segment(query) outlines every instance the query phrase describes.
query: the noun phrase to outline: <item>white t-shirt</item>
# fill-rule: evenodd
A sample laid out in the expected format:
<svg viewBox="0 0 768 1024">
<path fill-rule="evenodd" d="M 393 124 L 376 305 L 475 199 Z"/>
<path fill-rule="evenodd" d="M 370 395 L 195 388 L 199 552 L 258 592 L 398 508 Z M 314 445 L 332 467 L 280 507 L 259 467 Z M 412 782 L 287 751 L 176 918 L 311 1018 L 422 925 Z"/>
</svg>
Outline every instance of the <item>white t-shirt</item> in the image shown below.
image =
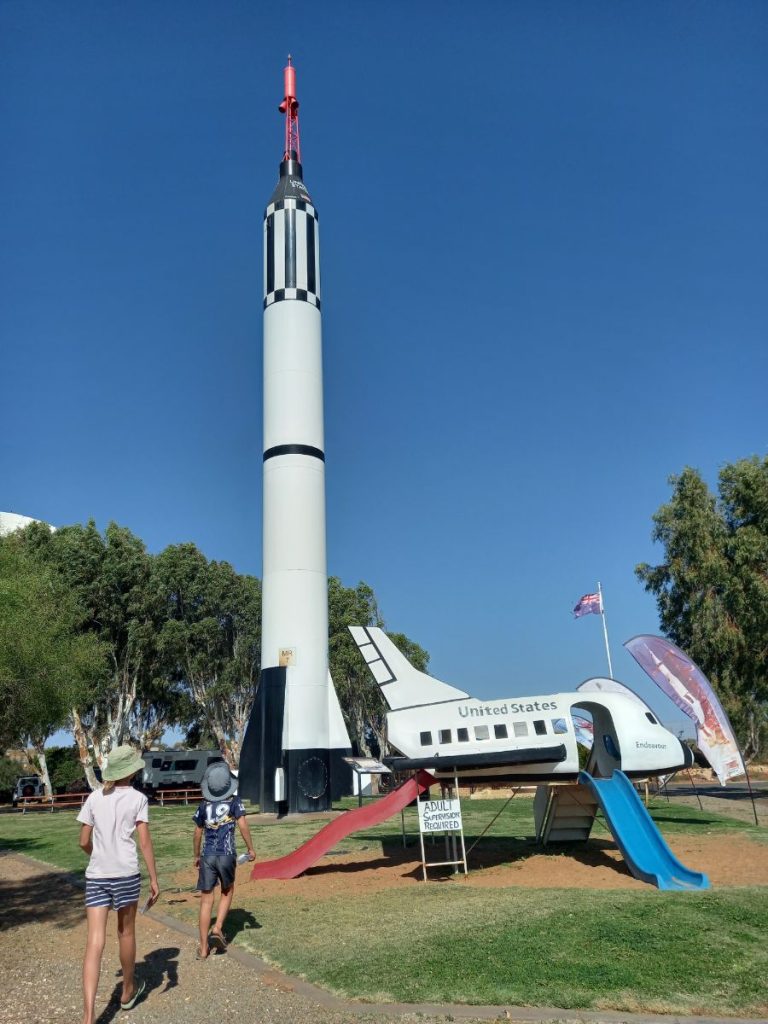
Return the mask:
<svg viewBox="0 0 768 1024">
<path fill-rule="evenodd" d="M 90 794 L 77 817 L 77 821 L 93 827 L 92 839 L 93 849 L 85 874 L 88 879 L 120 878 L 137 874 L 139 870 L 137 850 L 133 835 L 138 821 L 149 822 L 147 797 L 131 786 L 117 786 L 107 795 L 101 790 L 96 790 Z"/>
</svg>

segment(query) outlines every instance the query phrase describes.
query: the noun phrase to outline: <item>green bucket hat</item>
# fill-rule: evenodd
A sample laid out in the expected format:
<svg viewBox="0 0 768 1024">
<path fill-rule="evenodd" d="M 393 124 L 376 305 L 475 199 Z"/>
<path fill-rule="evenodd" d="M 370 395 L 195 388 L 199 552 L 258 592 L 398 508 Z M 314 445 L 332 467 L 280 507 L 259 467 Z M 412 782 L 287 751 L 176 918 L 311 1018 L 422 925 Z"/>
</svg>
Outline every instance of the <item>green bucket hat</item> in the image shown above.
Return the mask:
<svg viewBox="0 0 768 1024">
<path fill-rule="evenodd" d="M 135 749 L 128 745 L 121 745 L 112 749 L 108 756 L 107 766 L 102 773 L 103 781 L 108 782 L 118 781 L 134 774 L 144 768 L 144 760 Z"/>
</svg>

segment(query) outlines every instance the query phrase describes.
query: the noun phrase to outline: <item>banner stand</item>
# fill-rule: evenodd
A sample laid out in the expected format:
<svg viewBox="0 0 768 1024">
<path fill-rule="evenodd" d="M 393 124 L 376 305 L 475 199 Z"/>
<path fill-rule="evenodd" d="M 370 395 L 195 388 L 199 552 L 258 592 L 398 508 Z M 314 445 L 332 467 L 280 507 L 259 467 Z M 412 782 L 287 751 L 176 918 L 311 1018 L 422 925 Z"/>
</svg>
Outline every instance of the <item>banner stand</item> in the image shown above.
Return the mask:
<svg viewBox="0 0 768 1024">
<path fill-rule="evenodd" d="M 454 782 L 450 784 L 441 783 L 442 800 L 417 800 L 423 880 L 427 882 L 427 867 L 454 865 L 454 873 L 458 875 L 460 866 L 466 877 L 468 873 L 461 806 L 458 790 L 458 780 L 454 776 Z M 446 860 L 427 862 L 424 840 L 425 833 L 434 837 L 439 832 L 444 834 Z M 458 838 L 460 837 L 461 855 L 459 857 Z"/>
<path fill-rule="evenodd" d="M 744 770 L 751 801 L 753 809 L 753 813 L 755 821 L 755 825 L 759 827 L 759 824 L 756 806 L 750 778 L 746 761 L 739 746 L 739 751 L 742 758 L 742 762 L 744 766 Z"/>
</svg>

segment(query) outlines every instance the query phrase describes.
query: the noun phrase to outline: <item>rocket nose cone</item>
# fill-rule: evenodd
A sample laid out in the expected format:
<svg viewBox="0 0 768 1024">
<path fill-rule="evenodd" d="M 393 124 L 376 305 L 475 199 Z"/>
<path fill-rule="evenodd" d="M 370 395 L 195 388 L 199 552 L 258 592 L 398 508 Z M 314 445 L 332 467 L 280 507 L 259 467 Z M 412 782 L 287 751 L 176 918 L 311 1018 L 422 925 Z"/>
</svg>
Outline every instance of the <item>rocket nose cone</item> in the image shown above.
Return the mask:
<svg viewBox="0 0 768 1024">
<path fill-rule="evenodd" d="M 303 181 L 302 166 L 297 160 L 289 159 L 282 162 L 280 166 L 280 177 L 270 200 L 271 204 L 290 198 L 299 199 L 311 204 L 311 198 Z"/>
</svg>

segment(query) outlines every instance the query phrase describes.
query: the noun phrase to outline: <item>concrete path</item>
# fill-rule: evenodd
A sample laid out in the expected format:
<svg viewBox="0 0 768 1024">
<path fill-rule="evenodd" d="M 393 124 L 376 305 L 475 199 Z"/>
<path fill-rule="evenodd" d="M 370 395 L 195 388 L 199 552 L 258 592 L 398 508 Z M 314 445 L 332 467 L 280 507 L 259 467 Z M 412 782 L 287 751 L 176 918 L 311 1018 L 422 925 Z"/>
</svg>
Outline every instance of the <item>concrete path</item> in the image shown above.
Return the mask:
<svg viewBox="0 0 768 1024">
<path fill-rule="evenodd" d="M 119 1017 L 126 1024 L 288 1024 L 392 1024 L 497 1021 L 609 1024 L 755 1024 L 754 1020 L 666 1016 L 506 1007 L 364 1004 L 340 999 L 306 982 L 281 974 L 253 955 L 231 946 L 229 952 L 201 962 L 195 960 L 195 929 L 154 911 L 138 920 L 138 976 L 147 980 L 148 996 L 128 1015 L 119 1011 L 119 964 L 113 920 L 104 958 L 97 1006 L 98 1024 L 108 1024 Z M 0 1024 L 78 1024 L 81 1018 L 80 972 L 86 932 L 82 890 L 67 873 L 18 854 L 0 853 L 0 992 Z"/>
</svg>

